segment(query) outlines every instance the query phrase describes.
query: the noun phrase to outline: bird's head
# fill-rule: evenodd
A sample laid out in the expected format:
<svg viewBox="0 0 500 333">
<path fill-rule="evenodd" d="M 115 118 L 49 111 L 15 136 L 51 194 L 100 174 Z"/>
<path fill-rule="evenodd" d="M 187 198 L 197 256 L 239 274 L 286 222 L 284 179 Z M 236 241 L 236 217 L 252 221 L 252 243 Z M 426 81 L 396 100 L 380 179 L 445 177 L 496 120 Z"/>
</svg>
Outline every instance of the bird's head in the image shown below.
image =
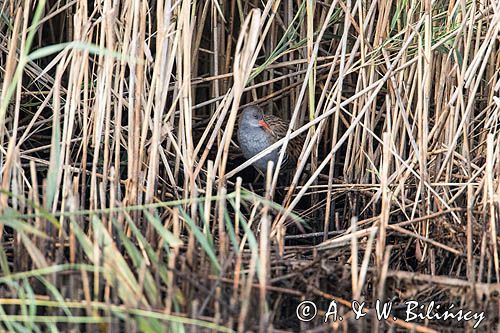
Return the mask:
<svg viewBox="0 0 500 333">
<path fill-rule="evenodd" d="M 254 105 L 250 105 L 252 106 L 248 106 L 242 111 L 241 118 L 241 123 L 248 125 L 246 126 L 255 127 L 260 127 L 264 128 L 268 130 L 270 129 L 268 124 L 264 121 L 264 116 L 262 111 L 259 106 Z"/>
</svg>

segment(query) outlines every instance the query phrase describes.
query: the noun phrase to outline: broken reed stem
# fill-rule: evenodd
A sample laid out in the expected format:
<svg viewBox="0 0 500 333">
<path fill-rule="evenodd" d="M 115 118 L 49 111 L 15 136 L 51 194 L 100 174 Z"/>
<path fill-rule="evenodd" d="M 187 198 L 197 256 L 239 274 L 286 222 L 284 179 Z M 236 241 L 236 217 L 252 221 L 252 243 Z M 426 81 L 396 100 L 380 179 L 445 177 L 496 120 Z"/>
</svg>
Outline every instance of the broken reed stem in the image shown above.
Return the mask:
<svg viewBox="0 0 500 333">
<path fill-rule="evenodd" d="M 240 223 L 241 203 L 241 193 L 242 179 L 241 177 L 237 177 L 236 181 L 235 190 L 236 194 L 235 201 L 235 215 L 234 220 L 235 232 L 236 238 L 239 244 L 240 236 Z"/>
</svg>

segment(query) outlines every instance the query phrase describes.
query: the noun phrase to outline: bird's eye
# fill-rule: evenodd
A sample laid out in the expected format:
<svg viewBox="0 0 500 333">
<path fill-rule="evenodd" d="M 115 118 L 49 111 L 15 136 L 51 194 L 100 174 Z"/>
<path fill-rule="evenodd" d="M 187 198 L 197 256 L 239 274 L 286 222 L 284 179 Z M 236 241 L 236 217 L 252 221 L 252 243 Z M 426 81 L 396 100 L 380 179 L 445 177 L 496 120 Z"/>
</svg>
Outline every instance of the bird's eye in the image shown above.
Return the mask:
<svg viewBox="0 0 500 333">
<path fill-rule="evenodd" d="M 257 119 L 260 117 L 256 114 L 254 114 L 254 118 Z"/>
</svg>

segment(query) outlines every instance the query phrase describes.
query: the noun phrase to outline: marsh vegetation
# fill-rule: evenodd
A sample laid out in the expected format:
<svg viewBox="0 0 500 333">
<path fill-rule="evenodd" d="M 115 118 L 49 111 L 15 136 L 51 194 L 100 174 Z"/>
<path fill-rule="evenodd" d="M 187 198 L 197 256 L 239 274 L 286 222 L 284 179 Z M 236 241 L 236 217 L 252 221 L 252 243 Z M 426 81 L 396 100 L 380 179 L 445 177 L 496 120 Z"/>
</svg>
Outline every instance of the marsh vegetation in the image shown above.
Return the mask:
<svg viewBox="0 0 500 333">
<path fill-rule="evenodd" d="M 117 332 L 250 331 L 271 332 L 307 330 L 352 332 L 413 330 L 419 332 L 470 331 L 474 323 L 454 320 L 419 320 L 404 322 L 404 308 L 395 306 L 392 314 L 400 319 L 376 321 L 373 310 L 377 299 L 400 305 L 412 300 L 486 313 L 480 331 L 499 331 L 499 283 L 498 232 L 500 217 L 500 6 L 498 1 L 396 1 L 190 0 L 114 1 L 0 0 L 0 236 L 0 329 L 9 332 Z M 286 145 L 299 134 L 306 137 L 295 169 L 287 175 L 277 167 L 261 175 L 242 156 L 235 138 L 237 117 L 242 107 L 256 103 L 265 111 L 291 123 L 286 136 L 275 145 Z M 320 314 L 311 322 L 299 322 L 295 308 L 304 299 L 316 302 Z M 325 323 L 322 316 L 334 298 L 345 320 Z M 364 301 L 371 314 L 360 320 L 353 320 L 351 300 Z"/>
</svg>

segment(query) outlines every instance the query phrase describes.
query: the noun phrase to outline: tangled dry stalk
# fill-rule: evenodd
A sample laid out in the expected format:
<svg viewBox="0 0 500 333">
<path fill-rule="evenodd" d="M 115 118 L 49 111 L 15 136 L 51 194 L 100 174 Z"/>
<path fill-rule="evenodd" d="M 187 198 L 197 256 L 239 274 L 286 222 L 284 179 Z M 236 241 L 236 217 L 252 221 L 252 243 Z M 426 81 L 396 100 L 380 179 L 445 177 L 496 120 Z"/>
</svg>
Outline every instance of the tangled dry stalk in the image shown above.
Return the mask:
<svg viewBox="0 0 500 333">
<path fill-rule="evenodd" d="M 114 1 L 7 0 L 0 3 L 0 180 L 0 329 L 10 332 L 41 331 L 165 332 L 170 331 L 344 331 L 473 331 L 474 321 L 417 319 L 406 323 L 403 304 L 410 300 L 485 313 L 479 331 L 499 331 L 500 271 L 498 253 L 500 210 L 500 4 L 496 1 L 291 1 L 192 0 Z M 287 136 L 267 150 L 286 146 L 291 139 L 304 133 L 307 137 L 296 171 L 285 178 L 279 164 L 262 179 L 241 156 L 233 136 L 240 107 L 254 102 L 291 123 Z M 297 320 L 296 306 L 305 299 L 314 300 L 323 316 L 333 298 L 345 320 L 325 323 L 320 315 L 310 323 Z M 394 304 L 391 315 L 399 319 L 378 320 L 375 316 L 376 299 Z M 364 301 L 370 314 L 360 320 L 353 319 L 352 300 Z"/>
</svg>

